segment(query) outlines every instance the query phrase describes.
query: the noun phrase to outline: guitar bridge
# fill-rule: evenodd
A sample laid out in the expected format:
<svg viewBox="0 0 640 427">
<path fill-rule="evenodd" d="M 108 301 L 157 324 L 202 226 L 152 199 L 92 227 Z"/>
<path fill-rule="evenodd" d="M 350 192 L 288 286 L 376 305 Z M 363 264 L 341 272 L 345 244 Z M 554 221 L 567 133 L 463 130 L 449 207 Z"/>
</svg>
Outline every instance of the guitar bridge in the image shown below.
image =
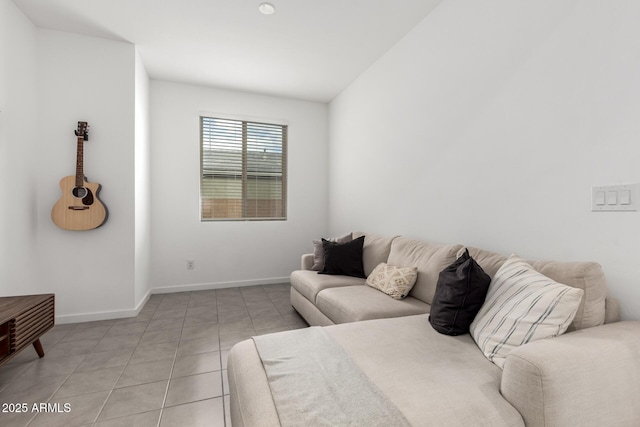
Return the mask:
<svg viewBox="0 0 640 427">
<path fill-rule="evenodd" d="M 73 210 L 85 210 L 91 208 L 88 206 L 68 206 L 68 209 Z"/>
</svg>

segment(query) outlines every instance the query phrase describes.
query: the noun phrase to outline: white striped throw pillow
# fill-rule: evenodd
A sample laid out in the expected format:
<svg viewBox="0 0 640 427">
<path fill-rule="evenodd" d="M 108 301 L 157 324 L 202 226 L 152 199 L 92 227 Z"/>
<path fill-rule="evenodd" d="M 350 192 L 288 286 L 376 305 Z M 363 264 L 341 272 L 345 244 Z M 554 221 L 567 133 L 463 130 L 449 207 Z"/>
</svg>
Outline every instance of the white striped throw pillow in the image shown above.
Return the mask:
<svg viewBox="0 0 640 427">
<path fill-rule="evenodd" d="M 485 302 L 470 327 L 472 337 L 488 359 L 502 369 L 507 354 L 514 348 L 532 341 L 558 336 L 565 332 L 575 316 L 583 295 L 583 290 L 558 283 L 534 270 L 532 266 L 513 254 L 501 267 L 491 281 Z"/>
</svg>

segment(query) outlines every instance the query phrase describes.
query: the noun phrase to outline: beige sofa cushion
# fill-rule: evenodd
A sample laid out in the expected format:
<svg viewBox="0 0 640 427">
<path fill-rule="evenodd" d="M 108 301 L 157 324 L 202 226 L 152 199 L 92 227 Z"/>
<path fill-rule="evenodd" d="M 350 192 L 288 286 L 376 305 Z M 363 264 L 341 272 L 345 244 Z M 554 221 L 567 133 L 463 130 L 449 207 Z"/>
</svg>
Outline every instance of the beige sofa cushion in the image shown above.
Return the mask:
<svg viewBox="0 0 640 427">
<path fill-rule="evenodd" d="M 605 302 L 607 291 L 606 279 L 602 267 L 597 262 L 568 262 L 546 261 L 534 261 L 530 262 L 534 269 L 546 276 L 551 278 L 556 281 L 583 290 L 584 294 L 581 304 L 569 330 L 577 330 L 604 324 L 605 314 Z"/>
<path fill-rule="evenodd" d="M 605 276 L 601 266 L 594 262 L 569 262 L 547 261 L 528 261 L 535 270 L 559 283 L 584 290 L 584 295 L 576 315 L 568 331 L 577 330 L 604 324 L 605 318 L 605 302 L 607 291 L 607 285 Z M 486 250 L 469 247 L 469 253 L 484 270 L 492 278 L 508 257 Z"/>
<path fill-rule="evenodd" d="M 500 394 L 501 370 L 484 357 L 468 334 L 455 337 L 441 335 L 430 326 L 426 315 L 392 319 L 374 320 L 327 327 L 325 331 L 339 343 L 374 384 L 403 414 L 413 426 L 475 426 L 508 427 L 524 426 L 521 416 Z M 247 340 L 235 345 L 229 353 L 228 371 L 230 383 L 231 414 L 233 426 L 280 426 L 264 370 L 253 341 Z"/>
<path fill-rule="evenodd" d="M 397 317 L 428 313 L 430 309 L 429 305 L 415 298 L 409 297 L 398 301 L 379 291 L 368 286 L 350 286 L 345 287 L 325 289 L 317 295 L 317 305 L 320 311 L 336 324 L 353 322 L 372 319 Z"/>
<path fill-rule="evenodd" d="M 466 247 L 468 249 L 471 256 L 482 268 L 488 275 L 492 278 L 507 259 L 508 259 L 509 255 L 503 255 L 483 249 L 472 247 Z M 461 256 L 465 249 L 464 247 L 458 251 L 457 257 Z"/>
<path fill-rule="evenodd" d="M 463 245 L 444 245 L 428 243 L 422 241 L 409 239 L 404 237 L 398 237 L 392 241 L 388 262 L 390 264 L 403 267 L 418 267 L 418 275 L 416 283 L 412 289 L 410 295 L 428 304 L 432 303 L 440 272 L 456 260 L 456 255 Z"/>
<path fill-rule="evenodd" d="M 325 331 L 340 343 L 367 376 L 380 390 L 403 414 L 413 426 L 524 426 L 520 414 L 500 395 L 501 370 L 485 358 L 468 334 L 454 337 L 441 335 L 429 325 L 427 315 L 389 319 L 373 320 L 326 327 Z"/>
<path fill-rule="evenodd" d="M 365 241 L 363 247 L 363 264 L 365 276 L 369 276 L 376 266 L 382 262 L 387 262 L 391 248 L 392 241 L 397 237 L 395 236 L 387 237 L 369 233 L 359 232 L 353 232 L 353 240 L 365 235 Z"/>
<path fill-rule="evenodd" d="M 307 298 L 298 292 L 295 288 L 291 287 L 290 292 L 291 306 L 297 311 L 299 315 L 303 317 L 307 324 L 311 326 L 326 326 L 336 324 L 321 312 L 314 303 L 310 302 Z"/>
<path fill-rule="evenodd" d="M 291 273 L 290 278 L 291 286 L 311 302 L 315 304 L 318 293 L 324 289 L 358 285 L 363 285 L 367 279 L 347 276 L 319 274 L 315 271 L 305 270 L 298 270 Z"/>
</svg>

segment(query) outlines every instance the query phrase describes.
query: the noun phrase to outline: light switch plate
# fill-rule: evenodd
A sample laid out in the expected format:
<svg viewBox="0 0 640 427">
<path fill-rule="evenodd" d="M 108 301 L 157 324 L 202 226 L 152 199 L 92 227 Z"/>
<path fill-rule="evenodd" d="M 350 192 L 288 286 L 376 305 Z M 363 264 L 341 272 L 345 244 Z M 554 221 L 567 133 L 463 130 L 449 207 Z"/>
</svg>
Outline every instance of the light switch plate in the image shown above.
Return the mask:
<svg viewBox="0 0 640 427">
<path fill-rule="evenodd" d="M 640 193 L 639 189 L 640 184 L 628 184 L 624 185 L 601 186 L 592 187 L 592 211 L 638 211 L 640 205 L 639 201 Z"/>
</svg>

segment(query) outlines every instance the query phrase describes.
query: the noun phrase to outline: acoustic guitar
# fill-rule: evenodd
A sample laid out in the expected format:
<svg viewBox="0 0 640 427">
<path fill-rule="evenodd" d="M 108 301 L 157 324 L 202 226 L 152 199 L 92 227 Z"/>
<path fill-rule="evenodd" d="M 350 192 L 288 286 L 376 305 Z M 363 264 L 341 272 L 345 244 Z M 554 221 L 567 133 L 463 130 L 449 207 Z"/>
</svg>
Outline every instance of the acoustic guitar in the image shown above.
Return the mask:
<svg viewBox="0 0 640 427">
<path fill-rule="evenodd" d="M 101 186 L 97 183 L 91 183 L 86 180 L 83 169 L 83 156 L 84 142 L 88 140 L 88 122 L 79 122 L 76 130 L 77 142 L 76 175 L 64 177 L 60 181 L 60 187 L 62 191 L 62 196 L 51 210 L 51 217 L 54 223 L 59 227 L 66 230 L 87 230 L 94 229 L 105 223 L 107 216 L 107 210 L 97 196 Z"/>
</svg>

